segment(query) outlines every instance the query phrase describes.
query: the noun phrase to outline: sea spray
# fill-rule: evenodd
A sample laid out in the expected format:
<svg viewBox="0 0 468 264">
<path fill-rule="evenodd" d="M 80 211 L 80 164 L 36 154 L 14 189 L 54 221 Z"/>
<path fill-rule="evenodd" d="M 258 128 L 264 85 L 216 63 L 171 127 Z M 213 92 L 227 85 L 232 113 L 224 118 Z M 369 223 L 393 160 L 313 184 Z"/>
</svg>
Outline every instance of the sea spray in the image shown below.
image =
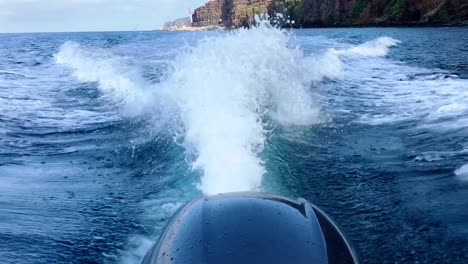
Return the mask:
<svg viewBox="0 0 468 264">
<path fill-rule="evenodd" d="M 262 177 L 265 173 L 264 162 L 260 157 L 267 135 L 267 125 L 307 125 L 319 123 L 322 119 L 319 107 L 313 98 L 313 86 L 325 78 L 337 78 L 341 73 L 341 64 L 338 55 L 333 52 L 308 57 L 304 55 L 300 48 L 295 46 L 289 33 L 260 22 L 257 27 L 250 29 L 243 29 L 202 39 L 198 44 L 180 53 L 174 60 L 167 78 L 158 84 L 144 87 L 144 81 L 122 69 L 121 61 L 117 58 L 93 54 L 88 50 L 75 43 L 65 43 L 56 57 L 57 62 L 73 68 L 75 76 L 82 81 L 99 82 L 99 87 L 105 94 L 109 93 L 129 107 L 134 106 L 139 112 L 145 108 L 147 112 L 156 111 L 152 101 L 170 102 L 170 107 L 178 117 L 179 129 L 174 129 L 171 133 L 181 132 L 180 137 L 189 154 L 194 157 L 192 167 L 202 172 L 201 180 L 198 186 L 203 193 L 210 194 L 238 191 L 251 191 L 260 189 Z"/>
<path fill-rule="evenodd" d="M 301 50 L 291 45 L 288 34 L 280 30 L 261 23 L 258 27 L 251 29 L 244 29 L 214 37 L 204 39 L 196 46 L 177 57 L 174 63 L 174 71 L 167 81 L 162 84 L 168 95 L 177 104 L 185 132 L 185 146 L 196 151 L 196 157 L 193 167 L 204 172 L 199 187 L 204 193 L 211 194 L 226 192 L 255 190 L 260 187 L 262 176 L 265 172 L 264 162 L 260 157 L 266 138 L 266 123 L 272 119 L 284 125 L 306 125 L 321 122 L 319 109 L 312 99 L 312 83 L 320 81 L 325 77 L 332 77 L 339 73 L 339 60 L 335 57 L 330 66 L 325 63 L 323 58 L 306 58 Z M 331 67 L 329 71 L 325 70 L 327 66 Z"/>
</svg>

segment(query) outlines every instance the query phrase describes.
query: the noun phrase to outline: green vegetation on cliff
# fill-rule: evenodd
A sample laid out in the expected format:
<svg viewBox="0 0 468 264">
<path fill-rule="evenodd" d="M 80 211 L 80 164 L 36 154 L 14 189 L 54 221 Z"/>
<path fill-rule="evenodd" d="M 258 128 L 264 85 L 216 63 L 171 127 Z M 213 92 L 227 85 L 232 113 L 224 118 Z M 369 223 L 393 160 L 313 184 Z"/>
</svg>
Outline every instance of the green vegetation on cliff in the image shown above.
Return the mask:
<svg viewBox="0 0 468 264">
<path fill-rule="evenodd" d="M 407 2 L 407 0 L 393 0 L 384 10 L 384 15 L 388 18 L 393 19 L 397 19 L 401 14 L 406 6 Z"/>
<path fill-rule="evenodd" d="M 352 8 L 350 14 L 351 17 L 356 18 L 360 16 L 360 15 L 368 5 L 369 4 L 369 0 L 358 0 L 354 6 Z"/>
<path fill-rule="evenodd" d="M 447 21 L 449 17 L 449 16 L 448 12 L 446 8 L 444 8 L 438 12 L 436 17 L 436 21 Z"/>
<path fill-rule="evenodd" d="M 268 11 L 267 7 L 266 7 L 260 3 L 256 3 L 258 4 L 246 5 L 240 5 L 236 8 L 235 8 L 233 16 L 233 21 L 235 24 L 246 25 L 252 24 L 255 15 L 260 15 L 268 12 Z"/>
<path fill-rule="evenodd" d="M 296 25 L 301 25 L 304 21 L 305 16 L 304 15 L 304 6 L 305 8 L 304 0 L 285 0 L 285 3 L 286 13 L 290 20 L 294 21 Z"/>
</svg>

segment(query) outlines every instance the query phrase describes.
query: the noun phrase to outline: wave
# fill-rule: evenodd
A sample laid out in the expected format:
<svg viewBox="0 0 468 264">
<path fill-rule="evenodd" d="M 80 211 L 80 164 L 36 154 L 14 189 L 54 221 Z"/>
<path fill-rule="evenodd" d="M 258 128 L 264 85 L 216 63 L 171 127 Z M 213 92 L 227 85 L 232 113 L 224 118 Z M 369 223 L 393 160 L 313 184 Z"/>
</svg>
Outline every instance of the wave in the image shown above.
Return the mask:
<svg viewBox="0 0 468 264">
<path fill-rule="evenodd" d="M 350 48 L 336 51 L 338 54 L 347 55 L 356 55 L 366 57 L 379 57 L 386 56 L 389 52 L 391 47 L 395 46 L 402 42 L 398 40 L 390 37 L 381 37 Z"/>
<path fill-rule="evenodd" d="M 145 88 L 149 85 L 140 77 L 138 73 L 134 68 L 130 68 L 123 58 L 118 57 L 108 53 L 103 50 L 92 50 L 72 41 L 69 41 L 62 45 L 59 51 L 55 56 L 56 63 L 66 65 L 73 70 L 73 74 L 79 81 L 86 82 L 97 82 L 102 93 L 115 102 L 123 103 L 132 113 L 139 114 L 143 112 L 150 105 L 151 100 L 148 96 L 148 92 Z"/>
<path fill-rule="evenodd" d="M 13 79 L 22 78 L 32 78 L 32 77 L 21 73 L 10 71 L 6 71 L 0 70 L 0 76 Z"/>
</svg>

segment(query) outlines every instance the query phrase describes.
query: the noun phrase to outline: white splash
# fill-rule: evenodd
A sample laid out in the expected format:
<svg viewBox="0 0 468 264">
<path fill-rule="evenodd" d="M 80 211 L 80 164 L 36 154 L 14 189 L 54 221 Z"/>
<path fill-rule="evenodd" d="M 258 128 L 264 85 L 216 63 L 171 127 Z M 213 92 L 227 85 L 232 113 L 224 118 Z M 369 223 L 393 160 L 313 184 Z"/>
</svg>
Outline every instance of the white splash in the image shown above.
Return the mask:
<svg viewBox="0 0 468 264">
<path fill-rule="evenodd" d="M 195 149 L 197 157 L 193 168 L 204 171 L 200 187 L 204 193 L 211 194 L 227 192 L 255 190 L 260 187 L 262 175 L 266 172 L 260 155 L 266 139 L 265 123 L 268 118 L 272 118 L 284 125 L 307 125 L 321 122 L 319 109 L 313 100 L 311 92 L 313 82 L 319 81 L 326 77 L 332 78 L 340 73 L 340 63 L 337 57 L 330 54 L 320 58 L 306 58 L 300 49 L 289 46 L 289 36 L 281 30 L 260 24 L 256 29 L 242 30 L 203 40 L 195 47 L 177 58 L 174 64 L 174 72 L 164 85 L 168 95 L 176 102 L 186 131 L 185 142 L 189 149 Z"/>
<path fill-rule="evenodd" d="M 55 56 L 56 62 L 67 66 L 74 70 L 73 74 L 79 81 L 86 82 L 98 82 L 100 88 L 104 94 L 110 97 L 114 101 L 119 102 L 123 102 L 125 106 L 131 108 L 134 113 L 139 114 L 148 106 L 151 101 L 148 97 L 145 88 L 147 85 L 134 70 L 129 68 L 123 59 L 109 54 L 103 51 L 97 50 L 90 50 L 74 42 L 66 42 Z"/>
<path fill-rule="evenodd" d="M 330 52 L 307 58 L 300 49 L 292 45 L 292 38 L 285 31 L 260 23 L 258 27 L 220 34 L 215 37 L 205 38 L 195 46 L 176 57 L 172 64 L 171 71 L 166 80 L 156 85 L 149 87 L 123 65 L 122 60 L 98 51 L 92 52 L 76 43 L 65 43 L 56 57 L 57 62 L 71 67 L 79 80 L 86 82 L 99 82 L 99 86 L 103 93 L 122 101 L 129 107 L 150 112 L 155 111 L 154 101 L 171 101 L 182 126 L 184 145 L 196 157 L 192 167 L 203 172 L 199 187 L 204 193 L 209 194 L 238 191 L 249 191 L 259 189 L 265 171 L 264 162 L 260 156 L 267 136 L 266 125 L 272 120 L 281 125 L 308 125 L 321 122 L 320 110 L 313 97 L 313 84 L 319 82 L 325 78 L 335 78 L 341 75 L 341 63 L 336 53 Z"/>
<path fill-rule="evenodd" d="M 468 164 L 466 164 L 464 165 L 455 171 L 455 175 L 461 180 L 466 181 L 468 181 Z"/>
</svg>

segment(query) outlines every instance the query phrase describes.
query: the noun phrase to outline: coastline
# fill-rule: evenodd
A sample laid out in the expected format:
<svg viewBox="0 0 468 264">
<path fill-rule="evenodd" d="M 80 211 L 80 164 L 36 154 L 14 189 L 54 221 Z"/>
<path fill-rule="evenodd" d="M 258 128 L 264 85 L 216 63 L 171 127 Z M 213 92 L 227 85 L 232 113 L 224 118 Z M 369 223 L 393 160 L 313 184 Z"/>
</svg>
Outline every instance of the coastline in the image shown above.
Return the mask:
<svg viewBox="0 0 468 264">
<path fill-rule="evenodd" d="M 197 27 L 193 26 L 184 26 L 178 27 L 164 28 L 164 27 L 158 30 L 153 30 L 156 31 L 175 32 L 182 31 L 202 31 L 221 30 L 225 30 L 225 28 L 220 26 L 214 25 L 210 26 Z"/>
<path fill-rule="evenodd" d="M 297 30 L 304 29 L 324 29 L 328 28 L 332 29 L 339 28 L 350 28 L 348 29 L 357 28 L 464 28 L 464 27 L 468 28 L 468 23 L 442 24 L 419 24 L 411 23 L 405 24 L 395 23 L 393 24 L 370 24 L 348 25 L 308 25 L 300 27 L 296 27 L 284 26 L 280 28 L 285 29 L 293 29 Z M 210 31 L 217 30 L 226 31 L 235 30 L 241 28 L 228 28 L 217 26 L 207 26 L 203 27 L 187 27 L 164 29 L 164 28 L 153 30 L 151 31 L 160 32 L 176 32 L 199 31 Z"/>
</svg>

